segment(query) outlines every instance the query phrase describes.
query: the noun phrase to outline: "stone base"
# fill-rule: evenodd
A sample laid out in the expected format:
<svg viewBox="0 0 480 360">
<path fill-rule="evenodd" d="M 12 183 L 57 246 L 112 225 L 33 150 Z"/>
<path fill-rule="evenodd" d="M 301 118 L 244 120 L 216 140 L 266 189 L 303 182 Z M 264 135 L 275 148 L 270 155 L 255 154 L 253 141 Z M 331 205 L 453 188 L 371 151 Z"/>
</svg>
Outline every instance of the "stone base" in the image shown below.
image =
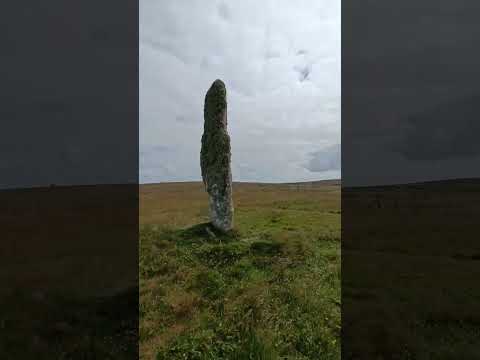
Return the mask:
<svg viewBox="0 0 480 360">
<path fill-rule="evenodd" d="M 214 185 L 213 190 L 209 193 L 210 211 L 210 217 L 212 225 L 216 228 L 224 232 L 230 231 L 233 227 L 233 205 L 232 198 L 231 189 L 227 189 L 226 194 L 221 194 Z"/>
</svg>

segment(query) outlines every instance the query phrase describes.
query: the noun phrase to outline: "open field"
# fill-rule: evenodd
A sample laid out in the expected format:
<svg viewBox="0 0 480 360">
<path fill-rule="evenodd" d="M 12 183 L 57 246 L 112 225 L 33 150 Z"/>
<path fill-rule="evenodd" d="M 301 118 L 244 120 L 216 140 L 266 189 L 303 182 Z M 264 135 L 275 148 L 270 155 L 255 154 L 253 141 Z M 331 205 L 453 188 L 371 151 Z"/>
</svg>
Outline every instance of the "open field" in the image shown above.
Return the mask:
<svg viewBox="0 0 480 360">
<path fill-rule="evenodd" d="M 339 183 L 323 183 L 273 185 L 265 184 L 234 184 L 237 230 L 227 236 L 211 236 L 206 231 L 207 197 L 200 183 L 175 183 L 140 186 L 140 217 L 139 219 L 137 188 L 128 191 L 117 186 L 70 187 L 0 191 L 0 210 L 2 270 L 0 274 L 0 358 L 31 359 L 79 359 L 84 358 L 129 359 L 137 354 L 137 319 L 140 324 L 139 352 L 142 359 L 179 359 L 183 353 L 190 359 L 246 359 L 250 353 L 254 359 L 340 359 L 340 309 L 344 359 L 480 359 L 480 337 L 480 265 L 480 243 L 478 239 L 478 220 L 480 216 L 480 182 L 473 180 L 370 188 L 343 189 L 341 211 Z M 140 225 L 140 255 L 138 259 L 138 221 Z M 342 235 L 342 265 L 340 269 L 340 231 Z M 140 274 L 140 297 L 136 288 L 138 270 Z"/>
<path fill-rule="evenodd" d="M 130 359 L 137 354 L 138 296 L 138 258 L 137 254 L 138 224 L 138 187 L 129 185 L 98 185 L 5 190 L 0 191 L 0 257 L 2 261 L 0 275 L 0 359 Z"/>
<path fill-rule="evenodd" d="M 480 244 L 478 231 L 480 215 L 480 180 L 457 180 L 394 186 L 342 189 L 342 342 L 347 345 L 342 359 L 480 359 Z"/>
<path fill-rule="evenodd" d="M 208 199 L 201 183 L 176 183 L 144 185 L 140 189 L 140 359 L 176 360 L 184 359 L 340 359 L 340 214 L 340 187 L 338 183 L 319 183 L 300 185 L 234 184 L 235 231 L 227 235 L 211 235 L 206 230 L 208 218 Z"/>
</svg>

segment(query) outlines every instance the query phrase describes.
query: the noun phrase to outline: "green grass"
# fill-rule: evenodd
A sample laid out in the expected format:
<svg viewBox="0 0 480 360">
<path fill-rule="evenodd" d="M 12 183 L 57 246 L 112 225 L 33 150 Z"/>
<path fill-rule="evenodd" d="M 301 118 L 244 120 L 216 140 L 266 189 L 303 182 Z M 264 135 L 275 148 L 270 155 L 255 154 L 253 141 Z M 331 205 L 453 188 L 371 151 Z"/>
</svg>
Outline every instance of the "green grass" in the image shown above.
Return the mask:
<svg viewBox="0 0 480 360">
<path fill-rule="evenodd" d="M 224 236 L 208 230 L 209 224 L 200 221 L 189 226 L 176 226 L 166 222 L 143 224 L 140 231 L 140 357 L 144 359 L 172 360 L 179 359 L 340 359 L 340 225 L 339 196 L 322 202 L 327 195 L 321 191 L 302 194 L 286 191 L 281 192 L 273 185 L 267 190 L 278 193 L 277 199 L 252 191 L 251 196 L 255 198 L 255 206 L 249 203 L 249 196 L 236 203 L 236 230 Z"/>
<path fill-rule="evenodd" d="M 1 308 L 5 310 L 2 314 L 0 325 L 0 358 L 5 359 L 98 359 L 130 359 L 137 356 L 137 318 L 131 308 L 136 306 L 138 295 L 137 289 L 133 288 L 111 297 L 95 299 L 76 300 L 44 295 L 33 296 L 24 292 L 16 292 L 1 298 L 0 303 Z"/>
<path fill-rule="evenodd" d="M 2 209 L 0 213 L 2 267 L 0 274 L 0 359 L 134 359 L 138 352 L 138 317 L 137 313 L 138 295 L 137 235 L 135 218 L 137 199 L 136 188 L 131 185 L 94 185 L 90 186 L 60 186 L 44 188 L 0 190 Z"/>
<path fill-rule="evenodd" d="M 342 240 L 342 262 L 344 273 L 342 288 L 343 342 L 348 345 L 349 353 L 343 354 L 345 359 L 480 359 L 480 313 L 479 309 L 480 289 L 477 282 L 480 278 L 478 228 L 480 191 L 479 182 L 451 181 L 426 184 L 404 185 L 394 187 L 345 189 L 342 195 L 345 207 L 344 220 L 346 235 Z"/>
</svg>

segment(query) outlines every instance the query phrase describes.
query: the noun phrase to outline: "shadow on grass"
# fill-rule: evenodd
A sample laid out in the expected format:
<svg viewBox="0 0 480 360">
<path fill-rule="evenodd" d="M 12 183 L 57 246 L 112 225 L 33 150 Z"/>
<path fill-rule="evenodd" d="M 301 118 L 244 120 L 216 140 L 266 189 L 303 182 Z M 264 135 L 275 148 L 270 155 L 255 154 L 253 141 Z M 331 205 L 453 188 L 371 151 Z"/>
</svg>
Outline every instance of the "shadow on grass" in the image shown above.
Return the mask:
<svg viewBox="0 0 480 360">
<path fill-rule="evenodd" d="M 2 340 L 0 346 L 0 358 L 25 359 L 29 358 L 42 359 L 101 359 L 128 359 L 136 356 L 138 339 L 138 312 L 131 310 L 138 307 L 138 286 L 107 297 L 86 299 L 81 301 L 58 296 L 40 293 L 30 294 L 18 291 L 4 297 L 1 302 L 1 307 L 8 310 L 2 318 L 0 333 Z"/>
<path fill-rule="evenodd" d="M 229 242 L 239 240 L 241 236 L 238 230 L 234 229 L 227 232 L 223 232 L 214 227 L 211 222 L 207 222 L 194 225 L 190 227 L 178 230 L 176 232 L 179 238 L 185 240 L 193 240 L 191 239 L 199 240 L 203 240 L 209 242 Z"/>
</svg>

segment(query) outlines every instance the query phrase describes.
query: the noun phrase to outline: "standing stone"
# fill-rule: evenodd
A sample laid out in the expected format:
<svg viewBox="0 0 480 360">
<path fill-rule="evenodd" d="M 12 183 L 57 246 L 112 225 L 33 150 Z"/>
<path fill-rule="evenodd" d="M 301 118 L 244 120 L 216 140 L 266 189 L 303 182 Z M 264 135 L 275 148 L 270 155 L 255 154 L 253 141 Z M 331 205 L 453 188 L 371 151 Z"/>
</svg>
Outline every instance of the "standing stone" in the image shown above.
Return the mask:
<svg viewBox="0 0 480 360">
<path fill-rule="evenodd" d="M 208 90 L 205 98 L 204 113 L 204 132 L 202 137 L 201 158 L 201 167 L 203 183 L 209 195 L 210 213 L 211 221 L 214 227 L 224 232 L 231 230 L 233 226 L 232 178 L 231 169 L 231 155 L 230 138 L 227 132 L 227 111 L 226 90 L 225 85 L 222 81 L 217 79 Z"/>
</svg>

